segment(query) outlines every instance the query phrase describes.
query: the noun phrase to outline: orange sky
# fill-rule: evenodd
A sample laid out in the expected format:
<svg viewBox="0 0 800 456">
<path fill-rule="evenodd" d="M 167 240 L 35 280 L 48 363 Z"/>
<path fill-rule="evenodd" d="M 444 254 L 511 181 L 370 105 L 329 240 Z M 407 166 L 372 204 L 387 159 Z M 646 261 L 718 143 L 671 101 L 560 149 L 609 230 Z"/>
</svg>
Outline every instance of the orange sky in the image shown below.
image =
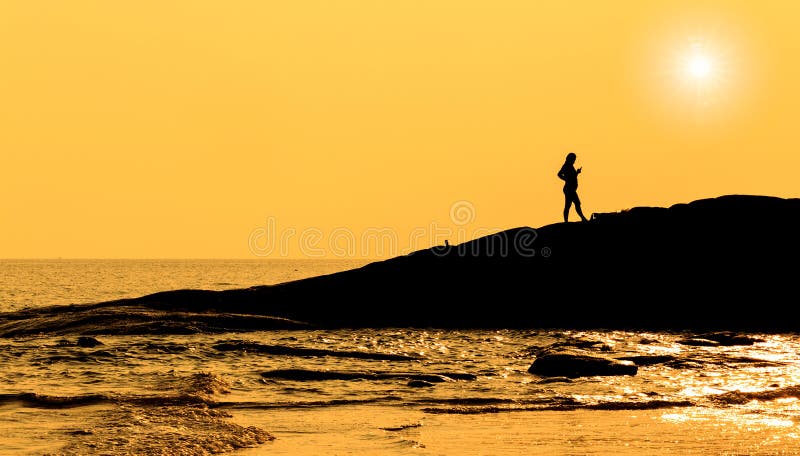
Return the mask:
<svg viewBox="0 0 800 456">
<path fill-rule="evenodd" d="M 480 1 L 464 0 L 210 1 L 6 0 L 0 3 L 0 187 L 2 193 L 0 258 L 246 258 L 342 254 L 330 245 L 354 242 L 357 255 L 388 256 L 435 243 L 431 233 L 440 230 L 453 242 L 491 230 L 559 222 L 564 198 L 556 173 L 568 151 L 577 152 L 584 212 L 613 211 L 637 205 L 665 205 L 729 193 L 798 197 L 800 93 L 800 1 Z M 712 64 L 711 76 L 701 81 L 688 79 L 683 63 L 698 42 Z M 394 251 L 362 247 L 370 229 L 394 235 Z M 451 207 L 459 201 L 469 202 L 467 224 L 451 218 Z M 285 252 L 272 246 L 285 236 Z"/>
</svg>

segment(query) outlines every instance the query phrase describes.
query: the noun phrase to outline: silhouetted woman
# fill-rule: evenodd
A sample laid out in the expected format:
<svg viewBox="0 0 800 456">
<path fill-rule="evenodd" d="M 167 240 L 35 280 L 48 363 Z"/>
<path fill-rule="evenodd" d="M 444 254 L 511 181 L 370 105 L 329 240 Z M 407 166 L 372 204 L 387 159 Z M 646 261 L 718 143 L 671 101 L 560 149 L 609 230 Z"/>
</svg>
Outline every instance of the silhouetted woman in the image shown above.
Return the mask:
<svg viewBox="0 0 800 456">
<path fill-rule="evenodd" d="M 574 165 L 576 158 L 576 153 L 570 152 L 567 156 L 564 164 L 557 174 L 559 178 L 565 181 L 563 189 L 565 197 L 565 204 L 563 214 L 565 223 L 568 221 L 568 216 L 571 205 L 574 203 L 576 211 L 583 221 L 587 221 L 582 212 L 581 203 L 577 194 L 578 182 L 577 175 L 581 173 L 582 168 L 575 169 Z"/>
</svg>

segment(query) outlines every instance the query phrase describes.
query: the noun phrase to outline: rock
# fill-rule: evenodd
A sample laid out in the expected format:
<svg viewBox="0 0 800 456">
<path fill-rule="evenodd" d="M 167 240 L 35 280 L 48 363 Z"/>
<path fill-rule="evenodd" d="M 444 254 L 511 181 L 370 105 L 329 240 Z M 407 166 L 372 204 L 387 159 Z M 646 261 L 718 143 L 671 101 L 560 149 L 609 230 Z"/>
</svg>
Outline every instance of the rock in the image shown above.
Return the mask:
<svg viewBox="0 0 800 456">
<path fill-rule="evenodd" d="M 614 358 L 618 360 L 630 361 L 639 366 L 644 366 L 663 363 L 671 361 L 675 359 L 675 357 L 671 355 L 637 355 L 633 356 L 625 356 Z"/>
<path fill-rule="evenodd" d="M 262 378 L 269 379 L 278 379 L 300 381 L 352 380 L 375 380 L 406 379 L 410 381 L 419 381 L 433 384 L 434 383 L 453 382 L 455 379 L 444 374 L 432 374 L 408 372 L 374 371 L 375 372 L 357 371 L 334 371 L 299 369 L 277 369 L 261 373 Z M 471 374 L 453 374 L 459 380 L 467 380 L 476 378 Z"/>
<path fill-rule="evenodd" d="M 677 341 L 678 344 L 690 346 L 704 346 L 715 347 L 720 345 L 719 342 L 707 339 L 699 338 L 688 338 L 686 339 L 682 339 Z"/>
<path fill-rule="evenodd" d="M 667 330 L 763 332 L 797 331 L 800 309 L 785 298 L 796 295 L 796 269 L 784 265 L 795 264 L 800 254 L 800 199 L 734 194 L 660 207 L 636 207 L 616 213 L 604 214 L 586 223 L 557 223 L 536 227 L 516 227 L 452 245 L 447 251 L 434 247 L 375 262 L 359 268 L 277 284 L 225 290 L 171 290 L 134 298 L 82 305 L 52 306 L 0 313 L 0 337 L 11 338 L 32 335 L 167 334 L 222 333 L 286 329 L 387 327 L 444 328 L 541 328 Z M 729 344 L 751 343 L 746 339 L 715 334 L 693 337 Z M 751 305 L 768 302 L 769 307 Z"/>
<path fill-rule="evenodd" d="M 80 347 L 84 347 L 89 348 L 104 344 L 97 339 L 93 337 L 87 336 L 82 336 L 78 338 L 76 345 Z"/>
<path fill-rule="evenodd" d="M 574 378 L 588 376 L 603 376 L 636 375 L 638 369 L 636 365 L 629 361 L 618 360 L 606 357 L 563 352 L 561 353 L 546 354 L 537 358 L 528 369 L 528 373 L 550 377 L 563 377 Z"/>
<path fill-rule="evenodd" d="M 703 334 L 695 336 L 696 338 L 714 341 L 723 346 L 745 346 L 764 341 L 763 339 L 751 337 L 749 336 L 727 331 L 715 332 Z"/>
<path fill-rule="evenodd" d="M 412 380 L 407 383 L 407 386 L 412 387 L 433 387 L 434 385 L 435 384 L 424 380 Z"/>
<path fill-rule="evenodd" d="M 573 381 L 572 380 L 566 377 L 548 377 L 538 381 L 539 384 L 560 383 L 570 383 Z"/>
<path fill-rule="evenodd" d="M 763 339 L 748 336 L 728 331 L 722 331 L 700 334 L 680 340 L 676 342 L 683 345 L 698 346 L 745 346 L 764 341 Z"/>
</svg>

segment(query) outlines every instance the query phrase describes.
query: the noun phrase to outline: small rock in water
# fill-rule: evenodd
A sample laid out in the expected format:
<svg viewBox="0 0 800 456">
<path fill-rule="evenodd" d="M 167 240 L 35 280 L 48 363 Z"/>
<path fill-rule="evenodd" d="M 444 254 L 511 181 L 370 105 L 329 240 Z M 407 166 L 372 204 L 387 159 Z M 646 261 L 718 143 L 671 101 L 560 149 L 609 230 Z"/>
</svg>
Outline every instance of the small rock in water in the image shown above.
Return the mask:
<svg viewBox="0 0 800 456">
<path fill-rule="evenodd" d="M 570 383 L 573 381 L 572 380 L 566 377 L 549 377 L 547 378 L 542 379 L 537 383 L 541 384 L 558 383 Z"/>
<path fill-rule="evenodd" d="M 746 345 L 752 345 L 758 342 L 764 342 L 763 339 L 751 337 L 749 336 L 726 331 L 716 332 L 703 334 L 695 336 L 697 338 L 714 341 L 723 346 Z"/>
<path fill-rule="evenodd" d="M 688 338 L 686 339 L 682 339 L 677 341 L 678 344 L 690 346 L 702 346 L 715 347 L 720 345 L 719 342 L 707 339 L 699 338 Z"/>
<path fill-rule="evenodd" d="M 696 346 L 748 346 L 758 342 L 763 342 L 763 339 L 756 338 L 727 331 L 701 334 L 679 340 L 676 342 L 683 345 Z"/>
<path fill-rule="evenodd" d="M 527 371 L 533 374 L 550 377 L 563 377 L 574 378 L 588 376 L 603 376 L 636 375 L 638 367 L 630 361 L 624 361 L 606 357 L 585 355 L 567 352 L 547 354 L 538 357 Z"/>
<path fill-rule="evenodd" d="M 407 386 L 412 387 L 431 387 L 435 386 L 434 383 L 423 380 L 412 380 L 407 383 Z"/>
<path fill-rule="evenodd" d="M 93 337 L 87 336 L 82 336 L 78 338 L 76 345 L 80 347 L 94 347 L 98 345 L 103 345 L 103 343 Z"/>
</svg>

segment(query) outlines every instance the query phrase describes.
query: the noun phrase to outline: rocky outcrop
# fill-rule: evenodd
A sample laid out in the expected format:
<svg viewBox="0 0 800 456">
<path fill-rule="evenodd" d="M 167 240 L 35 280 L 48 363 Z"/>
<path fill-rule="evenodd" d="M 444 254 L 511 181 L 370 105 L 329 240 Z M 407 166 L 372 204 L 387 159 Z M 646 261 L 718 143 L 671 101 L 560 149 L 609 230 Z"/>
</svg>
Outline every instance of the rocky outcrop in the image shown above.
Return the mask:
<svg viewBox="0 0 800 456">
<path fill-rule="evenodd" d="M 545 354 L 536 358 L 527 371 L 532 374 L 548 377 L 562 377 L 573 378 L 591 376 L 607 376 L 636 375 L 638 368 L 633 362 L 606 357 L 567 352 Z"/>
<path fill-rule="evenodd" d="M 785 297 L 796 295 L 795 263 L 800 256 L 800 199 L 747 195 L 728 195 L 664 207 L 638 207 L 603 215 L 587 222 L 558 223 L 537 228 L 515 228 L 456 245 L 426 249 L 352 270 L 275 285 L 223 291 L 187 290 L 167 291 L 138 298 L 81 306 L 61 306 L 0 314 L 0 337 L 30 334 L 122 334 L 214 332 L 304 328 L 387 327 L 490 328 L 578 328 L 716 331 L 792 331 L 799 328 L 800 307 Z M 704 338 L 725 345 L 735 340 Z"/>
</svg>

